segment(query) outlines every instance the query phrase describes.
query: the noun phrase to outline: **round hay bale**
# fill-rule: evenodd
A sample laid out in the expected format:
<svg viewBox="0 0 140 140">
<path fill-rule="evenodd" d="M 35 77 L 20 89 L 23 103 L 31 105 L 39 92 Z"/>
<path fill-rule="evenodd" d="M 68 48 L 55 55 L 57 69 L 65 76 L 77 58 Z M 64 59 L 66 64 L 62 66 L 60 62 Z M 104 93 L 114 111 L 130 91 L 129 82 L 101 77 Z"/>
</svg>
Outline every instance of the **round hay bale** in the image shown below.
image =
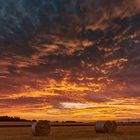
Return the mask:
<svg viewBox="0 0 140 140">
<path fill-rule="evenodd" d="M 32 134 L 35 136 L 45 136 L 49 135 L 50 131 L 51 131 L 51 127 L 49 123 L 47 122 L 49 121 L 45 121 L 39 120 L 41 121 L 38 121 L 34 123 L 33 122 L 32 129 Z"/>
<path fill-rule="evenodd" d="M 114 129 L 112 121 L 97 121 L 95 125 L 95 131 L 98 133 L 112 133 Z"/>
<path fill-rule="evenodd" d="M 114 121 L 112 121 L 113 125 L 113 129 L 112 132 L 115 132 L 117 129 L 117 123 Z"/>
</svg>

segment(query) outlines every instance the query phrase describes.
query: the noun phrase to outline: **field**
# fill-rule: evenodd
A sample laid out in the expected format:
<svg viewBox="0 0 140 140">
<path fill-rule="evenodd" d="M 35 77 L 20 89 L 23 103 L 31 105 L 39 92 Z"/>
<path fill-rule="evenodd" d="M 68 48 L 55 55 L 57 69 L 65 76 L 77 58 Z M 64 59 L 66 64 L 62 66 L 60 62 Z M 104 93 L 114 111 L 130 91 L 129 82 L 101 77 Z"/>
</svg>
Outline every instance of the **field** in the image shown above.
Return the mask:
<svg viewBox="0 0 140 140">
<path fill-rule="evenodd" d="M 17 128 L 12 127 L 0 128 L 0 140 L 140 140 L 140 126 L 119 126 L 117 132 L 113 134 L 99 134 L 95 133 L 94 128 L 94 126 L 62 126 L 60 127 L 52 127 L 52 129 L 51 134 L 47 137 L 36 137 L 32 136 L 31 128 L 29 127 L 15 127 Z"/>
</svg>

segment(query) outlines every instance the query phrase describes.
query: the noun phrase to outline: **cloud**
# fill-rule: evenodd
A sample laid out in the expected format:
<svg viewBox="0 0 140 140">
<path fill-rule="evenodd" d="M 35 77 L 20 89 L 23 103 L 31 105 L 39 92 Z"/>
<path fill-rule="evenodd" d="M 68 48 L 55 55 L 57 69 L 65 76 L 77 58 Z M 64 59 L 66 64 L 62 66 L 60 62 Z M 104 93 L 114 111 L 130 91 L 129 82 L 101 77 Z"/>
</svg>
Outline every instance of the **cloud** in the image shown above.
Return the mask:
<svg viewBox="0 0 140 140">
<path fill-rule="evenodd" d="M 23 106 L 22 111 L 28 106 L 28 112 L 35 109 L 35 105 L 37 110 L 47 110 L 47 105 L 58 111 L 68 113 L 63 110 L 65 108 L 69 109 L 76 107 L 75 109 L 90 107 L 90 103 L 97 103 L 97 107 L 99 107 L 101 103 L 107 104 L 114 101 L 114 99 L 125 98 L 138 98 L 140 95 L 140 90 L 138 86 L 140 81 L 139 75 L 140 49 L 139 47 L 140 43 L 140 33 L 139 29 L 140 23 L 140 13 L 138 4 L 139 0 L 134 1 L 126 0 L 92 0 L 86 1 L 80 0 L 71 1 L 67 2 L 63 0 L 59 1 L 54 0 L 50 1 L 46 0 L 39 1 L 35 0 L 34 2 L 24 0 L 7 2 L 0 0 L 2 7 L 0 11 L 0 66 L 0 99 L 2 103 L 1 107 L 7 105 L 14 106 Z"/>
<path fill-rule="evenodd" d="M 88 108 L 95 107 L 95 105 L 85 104 L 81 103 L 77 103 L 67 102 L 69 103 L 65 102 L 60 104 L 62 105 L 61 106 L 66 109 L 81 109 Z"/>
</svg>

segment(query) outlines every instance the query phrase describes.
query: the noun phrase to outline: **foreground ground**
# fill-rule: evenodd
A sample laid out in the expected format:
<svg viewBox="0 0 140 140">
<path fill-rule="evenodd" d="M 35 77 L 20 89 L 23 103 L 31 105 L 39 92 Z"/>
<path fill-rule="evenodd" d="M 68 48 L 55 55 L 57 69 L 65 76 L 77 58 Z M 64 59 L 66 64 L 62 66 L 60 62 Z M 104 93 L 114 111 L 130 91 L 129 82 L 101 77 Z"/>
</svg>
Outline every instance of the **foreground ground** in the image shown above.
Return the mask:
<svg viewBox="0 0 140 140">
<path fill-rule="evenodd" d="M 32 136 L 31 129 L 29 128 L 23 127 L 25 128 L 0 128 L 0 140 L 140 140 L 140 126 L 122 126 L 118 127 L 118 129 L 116 133 L 112 134 L 99 134 L 95 133 L 94 128 L 93 126 L 74 126 L 76 127 L 70 126 L 72 127 L 65 126 L 62 127 L 53 127 L 51 133 L 48 137 L 36 137 Z"/>
</svg>

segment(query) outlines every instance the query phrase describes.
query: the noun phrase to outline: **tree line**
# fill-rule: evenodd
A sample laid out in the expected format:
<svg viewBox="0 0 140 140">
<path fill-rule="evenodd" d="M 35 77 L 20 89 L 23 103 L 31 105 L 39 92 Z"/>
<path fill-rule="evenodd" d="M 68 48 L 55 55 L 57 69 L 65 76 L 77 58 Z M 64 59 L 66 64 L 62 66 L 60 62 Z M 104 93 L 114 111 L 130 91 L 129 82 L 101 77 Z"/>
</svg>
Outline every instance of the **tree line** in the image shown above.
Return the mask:
<svg viewBox="0 0 140 140">
<path fill-rule="evenodd" d="M 16 122 L 21 121 L 28 121 L 30 120 L 22 119 L 19 117 L 17 117 L 13 116 L 15 117 L 5 116 L 0 116 L 0 121 L 4 121 L 2 122 L 7 121 L 18 121 Z"/>
</svg>

